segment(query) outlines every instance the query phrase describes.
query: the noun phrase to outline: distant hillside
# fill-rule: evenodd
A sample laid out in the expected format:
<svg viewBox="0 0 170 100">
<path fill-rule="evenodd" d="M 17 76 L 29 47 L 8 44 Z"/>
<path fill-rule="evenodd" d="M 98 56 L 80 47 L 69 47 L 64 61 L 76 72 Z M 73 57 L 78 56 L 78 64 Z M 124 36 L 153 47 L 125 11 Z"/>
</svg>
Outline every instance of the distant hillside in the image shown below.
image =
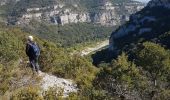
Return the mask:
<svg viewBox="0 0 170 100">
<path fill-rule="evenodd" d="M 64 25 L 65 24 L 81 22 L 88 22 L 97 24 L 114 26 L 119 25 L 124 22 L 128 20 L 130 14 L 134 13 L 137 11 L 141 10 L 145 5 L 139 2 L 137 2 L 129 0 L 102 0 L 65 0 L 67 1 L 61 0 L 48 0 L 44 1 L 40 0 L 28 0 L 30 1 L 25 0 L 21 0 L 17 2 L 16 2 L 8 14 L 8 22 L 11 24 L 22 24 L 27 23 L 27 24 L 33 19 L 35 19 L 39 21 L 45 21 L 49 23 L 60 24 Z M 6 6 L 9 7 L 8 3 Z"/>
<path fill-rule="evenodd" d="M 141 10 L 145 5 L 139 2 L 128 0 L 44 0 L 2 0 L 0 3 L 0 21 L 8 24 L 9 25 L 16 25 L 23 28 L 24 32 L 29 32 L 35 34 L 40 37 L 52 41 L 65 47 L 72 46 L 76 44 L 95 41 L 106 39 L 110 35 L 111 31 L 115 30 L 118 26 L 124 23 L 129 20 L 129 16 L 137 11 Z"/>
<path fill-rule="evenodd" d="M 72 0 L 19 0 L 5 0 L 1 1 L 0 12 L 0 21 L 8 24 L 9 25 L 15 25 L 21 27 L 25 32 L 29 32 L 38 36 L 42 38 L 47 39 L 60 45 L 64 47 L 69 47 L 84 43 L 85 44 L 88 42 L 93 42 L 103 40 L 110 36 L 111 31 L 115 30 L 118 26 L 124 23 L 129 20 L 129 16 L 133 13 L 142 9 L 145 5 L 139 2 L 128 0 Z"/>
</svg>

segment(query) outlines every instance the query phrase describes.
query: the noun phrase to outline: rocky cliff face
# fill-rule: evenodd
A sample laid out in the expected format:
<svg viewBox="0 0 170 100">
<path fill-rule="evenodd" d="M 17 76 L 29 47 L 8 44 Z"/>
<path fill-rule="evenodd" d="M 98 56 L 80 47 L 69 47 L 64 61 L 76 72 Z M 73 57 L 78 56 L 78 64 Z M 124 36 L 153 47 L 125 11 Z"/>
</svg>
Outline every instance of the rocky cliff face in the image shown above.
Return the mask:
<svg viewBox="0 0 170 100">
<path fill-rule="evenodd" d="M 163 6 L 167 8 L 170 8 L 170 1 L 168 0 L 151 0 L 153 1 L 149 2 L 148 6 L 150 7 Z"/>
<path fill-rule="evenodd" d="M 6 0 L 2 0 L 1 2 L 0 0 L 0 4 L 1 6 L 6 4 L 8 2 Z"/>
<path fill-rule="evenodd" d="M 110 38 L 110 50 L 113 50 L 122 48 L 128 45 L 130 45 L 148 40 L 159 42 L 159 38 L 161 34 L 165 34 L 164 33 L 169 31 L 170 29 L 170 20 L 169 22 L 170 14 L 170 1 L 168 0 L 153 0 L 148 3 L 148 4 L 144 9 L 134 14 L 130 17 L 130 21 L 126 24 L 122 26 L 114 32 L 112 34 Z"/>
<path fill-rule="evenodd" d="M 94 13 L 94 17 L 93 15 L 91 21 L 95 23 L 98 23 L 102 25 L 108 25 L 113 26 L 120 25 L 126 21 L 130 20 L 129 19 L 129 16 L 134 13 L 140 10 L 145 6 L 139 3 L 125 3 L 121 5 L 117 4 L 118 5 L 112 5 L 112 4 L 108 2 L 103 6 L 102 7 L 102 11 Z"/>
<path fill-rule="evenodd" d="M 81 5 L 77 2 L 76 4 L 75 2 L 70 5 L 69 3 L 69 5 L 65 2 L 60 2 L 53 5 L 50 5 L 42 7 L 28 7 L 24 9 L 24 12 L 16 16 L 14 13 L 10 16 L 9 22 L 12 23 L 19 24 L 23 24 L 27 23 L 27 24 L 32 20 L 41 21 L 45 21 L 48 23 L 59 24 L 63 25 L 65 24 L 83 22 L 87 22 L 104 25 L 112 26 L 119 25 L 124 22 L 129 20 L 129 16 L 134 13 L 142 9 L 145 5 L 141 3 L 132 1 L 131 2 L 123 3 L 114 3 L 114 4 L 109 0 L 104 0 L 106 1 L 101 3 L 103 4 L 97 5 L 97 10 L 93 11 L 86 10 L 82 9 Z"/>
<path fill-rule="evenodd" d="M 11 3 L 15 3 L 21 0 L 0 0 L 0 6 L 7 5 L 7 4 L 13 2 Z"/>
</svg>

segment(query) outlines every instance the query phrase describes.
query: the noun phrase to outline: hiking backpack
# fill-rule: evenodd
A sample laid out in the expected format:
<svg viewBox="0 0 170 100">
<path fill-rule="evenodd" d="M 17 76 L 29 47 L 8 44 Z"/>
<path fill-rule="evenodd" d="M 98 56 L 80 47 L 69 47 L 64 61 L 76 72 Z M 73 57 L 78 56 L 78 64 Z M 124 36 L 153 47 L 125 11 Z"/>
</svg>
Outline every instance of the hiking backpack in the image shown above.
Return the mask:
<svg viewBox="0 0 170 100">
<path fill-rule="evenodd" d="M 39 46 L 35 43 L 29 43 L 31 51 L 34 56 L 39 56 L 40 55 L 40 51 Z"/>
</svg>

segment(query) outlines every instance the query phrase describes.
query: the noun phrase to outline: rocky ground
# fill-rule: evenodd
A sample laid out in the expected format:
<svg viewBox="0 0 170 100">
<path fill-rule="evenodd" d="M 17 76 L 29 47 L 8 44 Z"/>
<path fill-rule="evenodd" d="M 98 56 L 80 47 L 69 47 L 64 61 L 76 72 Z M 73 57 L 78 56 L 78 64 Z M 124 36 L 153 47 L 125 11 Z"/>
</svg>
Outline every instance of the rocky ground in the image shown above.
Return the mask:
<svg viewBox="0 0 170 100">
<path fill-rule="evenodd" d="M 59 78 L 56 76 L 52 75 L 42 72 L 41 73 L 40 71 L 39 76 L 43 78 L 42 79 L 40 83 L 41 84 L 41 88 L 45 91 L 49 89 L 50 87 L 55 88 L 55 87 L 58 88 L 63 89 L 63 97 L 65 97 L 69 95 L 69 93 L 76 92 L 78 91 L 77 85 L 71 80 L 67 79 Z"/>
</svg>

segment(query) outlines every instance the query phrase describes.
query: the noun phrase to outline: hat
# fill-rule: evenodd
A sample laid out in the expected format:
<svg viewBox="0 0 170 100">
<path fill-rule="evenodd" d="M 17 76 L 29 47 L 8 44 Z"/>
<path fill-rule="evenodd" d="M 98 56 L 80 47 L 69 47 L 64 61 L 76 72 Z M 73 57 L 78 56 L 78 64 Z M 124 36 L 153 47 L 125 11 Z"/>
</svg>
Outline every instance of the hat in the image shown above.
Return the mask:
<svg viewBox="0 0 170 100">
<path fill-rule="evenodd" d="M 28 40 L 31 41 L 33 41 L 33 36 L 28 36 Z"/>
</svg>

